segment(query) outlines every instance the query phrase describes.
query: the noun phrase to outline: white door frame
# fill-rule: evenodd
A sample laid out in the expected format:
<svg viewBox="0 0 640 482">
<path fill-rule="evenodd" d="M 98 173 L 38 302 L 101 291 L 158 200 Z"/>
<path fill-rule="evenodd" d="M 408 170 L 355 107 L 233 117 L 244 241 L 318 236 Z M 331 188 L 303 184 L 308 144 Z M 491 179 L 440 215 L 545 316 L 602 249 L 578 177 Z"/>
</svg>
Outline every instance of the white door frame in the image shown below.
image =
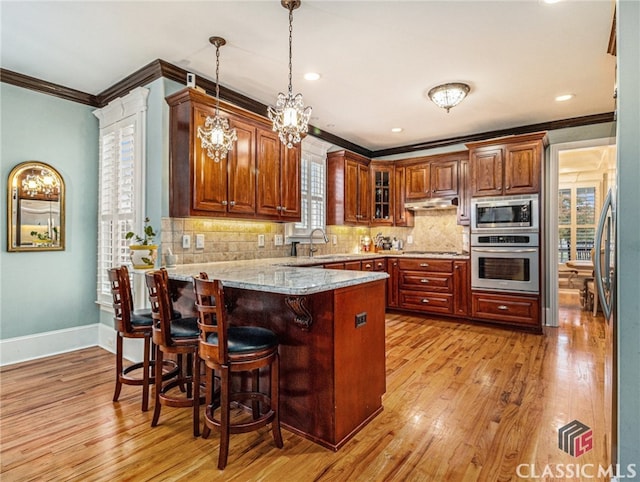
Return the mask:
<svg viewBox="0 0 640 482">
<path fill-rule="evenodd" d="M 546 229 L 547 234 L 545 249 L 547 254 L 546 281 L 548 300 L 545 326 L 559 327 L 558 314 L 559 314 L 558 295 L 559 286 L 557 257 L 558 241 L 558 201 L 559 155 L 560 151 L 616 145 L 616 137 L 603 138 L 554 144 L 550 146 L 549 173 L 549 187 L 547 196 Z"/>
</svg>

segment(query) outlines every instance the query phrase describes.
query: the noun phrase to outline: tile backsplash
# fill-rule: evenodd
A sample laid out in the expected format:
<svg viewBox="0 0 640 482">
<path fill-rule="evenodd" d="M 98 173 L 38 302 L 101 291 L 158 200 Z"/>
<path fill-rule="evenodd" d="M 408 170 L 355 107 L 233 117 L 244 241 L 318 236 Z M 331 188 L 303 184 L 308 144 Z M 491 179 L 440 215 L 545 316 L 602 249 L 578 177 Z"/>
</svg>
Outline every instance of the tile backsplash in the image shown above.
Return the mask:
<svg viewBox="0 0 640 482">
<path fill-rule="evenodd" d="M 280 257 L 290 256 L 291 244 L 275 245 L 276 235 L 285 237 L 285 225 L 281 223 L 254 221 L 247 221 L 213 218 L 162 218 L 162 226 L 161 247 L 163 256 L 170 251 L 177 256 L 177 264 L 188 264 L 208 262 Z M 367 235 L 374 237 L 377 233 L 404 240 L 406 250 L 463 251 L 468 243 L 468 227 L 457 226 L 455 211 L 416 212 L 414 228 L 392 227 L 375 227 L 327 226 L 328 244 L 314 243 L 318 250 L 316 254 L 353 253 L 359 252 L 361 237 Z M 305 242 L 298 246 L 298 256 L 308 256 L 310 246 Z M 196 237 L 199 234 L 204 236 L 204 248 L 196 248 Z M 183 235 L 190 236 L 190 247 L 183 249 Z M 258 247 L 258 235 L 264 235 L 264 247 Z M 413 244 L 406 244 L 409 236 L 413 237 Z"/>
</svg>

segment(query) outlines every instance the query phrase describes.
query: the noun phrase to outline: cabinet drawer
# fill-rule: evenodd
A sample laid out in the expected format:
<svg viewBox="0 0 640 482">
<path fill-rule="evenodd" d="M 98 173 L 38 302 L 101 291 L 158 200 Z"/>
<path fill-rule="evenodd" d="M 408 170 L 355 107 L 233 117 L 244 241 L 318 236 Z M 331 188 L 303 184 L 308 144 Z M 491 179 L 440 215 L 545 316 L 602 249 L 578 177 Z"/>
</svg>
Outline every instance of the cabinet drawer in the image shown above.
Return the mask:
<svg viewBox="0 0 640 482">
<path fill-rule="evenodd" d="M 453 271 L 453 260 L 420 258 L 413 258 L 409 259 L 401 258 L 399 261 L 399 266 L 400 270 L 411 270 L 450 273 Z"/>
<path fill-rule="evenodd" d="M 412 271 L 400 271 L 400 288 L 403 289 L 425 291 L 443 293 L 453 293 L 453 276 L 448 274 L 436 274 Z"/>
<path fill-rule="evenodd" d="M 527 297 L 515 295 L 511 295 L 480 293 L 474 292 L 472 295 L 472 317 L 492 321 L 500 321 L 513 323 L 524 324 L 535 326 L 539 325 L 539 302 L 537 297 Z"/>
<path fill-rule="evenodd" d="M 326 269 L 337 269 L 344 270 L 345 268 L 344 263 L 329 263 L 322 266 Z"/>
<path fill-rule="evenodd" d="M 359 261 L 348 261 L 344 263 L 344 269 L 347 270 L 356 270 L 360 271 L 361 269 L 361 262 Z"/>
<path fill-rule="evenodd" d="M 449 294 L 433 293 L 426 293 L 399 289 L 399 303 L 401 308 L 437 313 L 452 314 L 453 312 L 453 296 Z"/>
</svg>

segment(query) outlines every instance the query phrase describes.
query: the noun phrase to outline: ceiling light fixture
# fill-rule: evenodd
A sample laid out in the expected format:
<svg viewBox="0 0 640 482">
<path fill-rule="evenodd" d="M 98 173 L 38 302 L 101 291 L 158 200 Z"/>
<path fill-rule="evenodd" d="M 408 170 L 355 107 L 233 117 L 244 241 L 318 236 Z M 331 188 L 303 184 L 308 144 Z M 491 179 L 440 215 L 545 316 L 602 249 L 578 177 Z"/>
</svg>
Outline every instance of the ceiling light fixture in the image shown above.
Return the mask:
<svg viewBox="0 0 640 482">
<path fill-rule="evenodd" d="M 429 90 L 427 95 L 434 103 L 448 112 L 453 107 L 457 105 L 466 97 L 470 90 L 469 84 L 461 83 L 448 83 L 439 85 Z"/>
<path fill-rule="evenodd" d="M 310 81 L 314 81 L 320 79 L 320 74 L 315 72 L 309 72 L 304 74 L 304 79 Z"/>
<path fill-rule="evenodd" d="M 219 115 L 219 54 L 220 47 L 226 44 L 226 39 L 215 36 L 209 38 L 209 42 L 216 47 L 216 79 L 215 83 L 216 87 L 215 93 L 216 95 L 215 116 L 212 118 L 207 115 L 204 128 L 198 126 L 198 136 L 201 140 L 202 149 L 206 149 L 208 157 L 217 162 L 226 157 L 233 144 L 237 139 L 236 130 L 230 128 L 228 119 L 224 118 Z"/>
<path fill-rule="evenodd" d="M 301 140 L 301 134 L 306 133 L 308 129 L 308 123 L 311 113 L 312 108 L 310 106 L 304 107 L 302 94 L 299 93 L 294 96 L 292 86 L 292 34 L 293 10 L 300 6 L 302 0 L 281 0 L 281 5 L 289 11 L 289 81 L 287 94 L 279 93 L 275 106 L 268 106 L 268 115 L 273 124 L 273 130 L 277 132 L 282 143 L 291 148 Z"/>
<path fill-rule="evenodd" d="M 391 132 L 395 133 L 399 133 L 403 131 L 404 130 L 400 127 L 395 127 L 391 129 Z"/>
</svg>

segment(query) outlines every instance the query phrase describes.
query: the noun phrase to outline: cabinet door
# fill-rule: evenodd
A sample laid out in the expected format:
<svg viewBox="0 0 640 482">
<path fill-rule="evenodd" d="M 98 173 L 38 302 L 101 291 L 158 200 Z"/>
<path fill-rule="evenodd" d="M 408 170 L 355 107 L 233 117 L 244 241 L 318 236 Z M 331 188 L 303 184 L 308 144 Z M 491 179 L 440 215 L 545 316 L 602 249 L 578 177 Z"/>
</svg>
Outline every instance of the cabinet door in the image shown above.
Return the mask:
<svg viewBox="0 0 640 482">
<path fill-rule="evenodd" d="M 496 148 L 480 149 L 473 151 L 470 159 L 472 176 L 472 196 L 491 196 L 502 195 L 503 187 L 502 183 L 503 175 L 503 149 L 500 147 Z"/>
<path fill-rule="evenodd" d="M 469 312 L 469 302 L 471 291 L 469 275 L 469 261 L 454 261 L 453 285 L 454 303 L 454 314 L 462 316 L 467 316 Z"/>
<path fill-rule="evenodd" d="M 280 202 L 281 194 L 280 190 L 281 168 L 280 156 L 281 150 L 281 144 L 277 135 L 271 131 L 264 131 L 260 129 L 257 132 L 257 169 L 256 173 L 257 201 L 256 212 L 260 214 L 274 216 L 280 216 Z"/>
<path fill-rule="evenodd" d="M 371 167 L 371 187 L 370 189 L 372 202 L 371 211 L 371 225 L 393 225 L 395 212 L 394 205 L 394 170 L 393 166 L 378 166 Z"/>
<path fill-rule="evenodd" d="M 217 163 L 208 156 L 206 150 L 202 148 L 200 139 L 194 134 L 192 138 L 193 167 L 194 171 L 193 176 L 194 183 L 193 188 L 192 209 L 203 211 L 223 213 L 227 212 L 228 196 L 228 176 L 227 172 L 228 162 L 226 158 Z M 212 117 L 216 114 L 213 108 L 209 109 L 203 106 L 194 106 L 194 133 L 197 133 L 198 127 L 204 127 L 207 115 Z"/>
<path fill-rule="evenodd" d="M 345 223 L 357 223 L 359 219 L 358 203 L 359 199 L 358 191 L 359 185 L 359 165 L 356 161 L 345 160 L 345 176 L 344 189 L 345 193 L 344 218 Z"/>
<path fill-rule="evenodd" d="M 470 206 L 469 169 L 468 171 L 469 164 L 467 160 L 461 160 L 459 166 L 459 202 L 457 210 L 457 223 L 460 225 L 470 225 Z"/>
<path fill-rule="evenodd" d="M 430 165 L 428 163 L 405 167 L 406 174 L 405 197 L 407 199 L 423 199 L 430 196 Z"/>
<path fill-rule="evenodd" d="M 435 198 L 451 196 L 458 196 L 458 161 L 443 161 L 441 162 L 432 162 L 430 168 L 430 179 L 431 197 Z"/>
<path fill-rule="evenodd" d="M 395 189 L 394 190 L 395 202 L 394 211 L 395 209 L 394 220 L 396 226 L 413 226 L 414 224 L 413 220 L 414 218 L 412 213 L 404 208 L 405 198 L 406 174 L 406 169 L 403 167 L 396 167 L 394 174 Z"/>
<path fill-rule="evenodd" d="M 358 164 L 358 224 L 369 224 L 371 217 L 370 210 L 371 206 L 369 180 L 369 167 L 362 164 Z"/>
<path fill-rule="evenodd" d="M 301 218 L 301 208 L 300 161 L 301 155 L 300 146 L 297 145 L 290 149 L 281 144 L 281 177 L 280 181 L 281 187 L 281 217 L 287 219 L 287 221 L 299 221 Z"/>
<path fill-rule="evenodd" d="M 399 292 L 398 287 L 399 267 L 398 258 L 389 258 L 387 265 L 387 273 L 389 274 L 389 278 L 387 280 L 387 307 L 399 307 L 398 296 Z"/>
<path fill-rule="evenodd" d="M 504 194 L 519 194 L 538 193 L 540 189 L 540 173 L 541 169 L 540 160 L 541 156 L 539 144 L 538 142 L 527 143 L 514 145 L 507 145 L 505 150 L 504 173 Z"/>
<path fill-rule="evenodd" d="M 233 148 L 228 155 L 229 164 L 228 169 L 229 180 L 228 189 L 229 199 L 228 212 L 233 213 L 255 213 L 256 207 L 256 192 L 255 171 L 256 167 L 255 154 L 256 128 L 252 125 L 236 118 L 232 118 L 230 123 L 231 127 L 236 129 L 237 139 Z"/>
</svg>

